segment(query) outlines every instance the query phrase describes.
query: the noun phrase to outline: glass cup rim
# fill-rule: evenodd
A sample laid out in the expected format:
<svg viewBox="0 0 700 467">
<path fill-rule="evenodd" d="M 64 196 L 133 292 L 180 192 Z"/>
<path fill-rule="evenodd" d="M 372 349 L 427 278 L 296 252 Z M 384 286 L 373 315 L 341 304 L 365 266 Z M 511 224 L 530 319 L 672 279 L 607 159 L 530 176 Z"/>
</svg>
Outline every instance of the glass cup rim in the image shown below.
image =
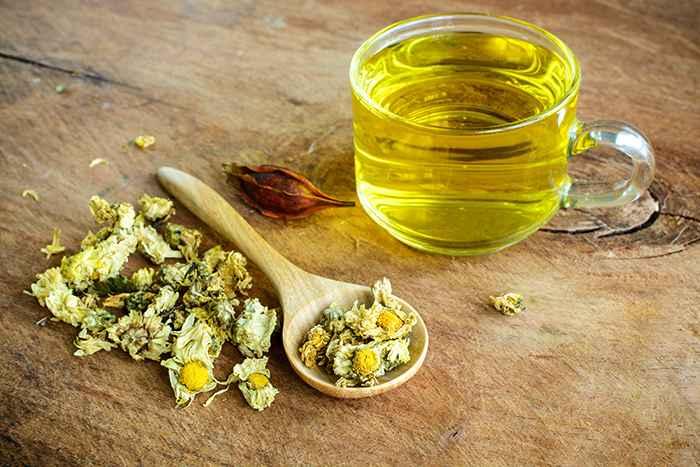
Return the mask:
<svg viewBox="0 0 700 467">
<path fill-rule="evenodd" d="M 483 134 L 500 133 L 525 127 L 543 120 L 565 107 L 576 95 L 581 81 L 581 72 L 579 63 L 571 49 L 560 39 L 555 35 L 544 29 L 529 22 L 512 17 L 482 13 L 446 13 L 442 14 L 431 14 L 412 17 L 391 24 L 380 30 L 367 39 L 355 52 L 352 57 L 349 72 L 351 87 L 356 96 L 367 106 L 369 110 L 382 116 L 409 126 L 432 132 L 443 132 L 453 134 Z M 357 82 L 358 71 L 366 53 L 376 42 L 405 26 L 423 21 L 459 19 L 465 20 L 489 18 L 505 23 L 523 27 L 545 39 L 558 48 L 567 64 L 574 73 L 574 78 L 566 92 L 557 102 L 542 112 L 512 123 L 491 128 L 475 129 L 461 129 L 443 128 L 420 124 L 389 111 L 374 100 L 367 93 Z"/>
</svg>

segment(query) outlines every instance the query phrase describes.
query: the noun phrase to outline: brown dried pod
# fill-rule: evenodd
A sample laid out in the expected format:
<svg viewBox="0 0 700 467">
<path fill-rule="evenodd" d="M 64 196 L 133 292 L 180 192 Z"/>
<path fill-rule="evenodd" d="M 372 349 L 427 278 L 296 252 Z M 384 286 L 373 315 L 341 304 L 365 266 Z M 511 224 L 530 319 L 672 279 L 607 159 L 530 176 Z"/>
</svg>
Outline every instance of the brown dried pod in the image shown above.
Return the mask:
<svg viewBox="0 0 700 467">
<path fill-rule="evenodd" d="M 240 194 L 246 203 L 268 217 L 286 219 L 298 219 L 306 217 L 319 210 L 332 207 L 349 207 L 354 206 L 355 202 L 338 200 L 323 193 L 306 178 L 298 173 L 282 167 L 271 165 L 264 165 L 252 167 L 239 165 L 232 163 L 224 163 L 224 171 L 231 179 L 237 181 Z"/>
</svg>

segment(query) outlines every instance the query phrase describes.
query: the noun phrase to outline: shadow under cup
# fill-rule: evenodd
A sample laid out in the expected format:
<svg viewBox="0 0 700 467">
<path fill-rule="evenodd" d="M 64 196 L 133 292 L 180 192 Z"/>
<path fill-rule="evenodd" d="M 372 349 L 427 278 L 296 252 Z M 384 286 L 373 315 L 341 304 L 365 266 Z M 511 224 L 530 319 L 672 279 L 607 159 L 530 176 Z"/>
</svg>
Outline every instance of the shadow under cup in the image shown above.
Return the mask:
<svg viewBox="0 0 700 467">
<path fill-rule="evenodd" d="M 422 16 L 399 22 L 375 34 L 360 47 L 351 61 L 350 76 L 352 88 L 356 179 L 358 196 L 368 215 L 399 240 L 422 250 L 453 255 L 472 255 L 497 251 L 525 238 L 546 223 L 562 205 L 611 206 L 627 203 L 646 189 L 653 175 L 653 158 L 650 146 L 643 135 L 627 124 L 601 121 L 590 128 L 576 121 L 575 110 L 581 71 L 571 50 L 556 37 L 532 25 L 514 19 L 472 14 Z M 598 145 L 611 146 L 634 160 L 633 176 L 603 193 L 589 191 L 585 185 L 572 184 L 567 174 L 567 159 L 573 152 L 582 152 Z M 631 145 L 620 145 L 620 137 Z"/>
</svg>

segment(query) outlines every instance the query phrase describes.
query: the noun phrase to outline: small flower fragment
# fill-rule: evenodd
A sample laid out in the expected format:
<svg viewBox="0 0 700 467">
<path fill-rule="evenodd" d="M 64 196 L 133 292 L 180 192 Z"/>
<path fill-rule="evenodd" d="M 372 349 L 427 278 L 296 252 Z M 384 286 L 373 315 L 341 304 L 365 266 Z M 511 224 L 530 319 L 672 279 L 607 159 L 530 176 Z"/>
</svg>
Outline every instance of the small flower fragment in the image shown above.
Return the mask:
<svg viewBox="0 0 700 467">
<path fill-rule="evenodd" d="M 323 193 L 306 178 L 298 173 L 282 167 L 271 165 L 265 165 L 253 167 L 242 166 L 230 163 L 224 164 L 224 170 L 231 180 L 236 181 L 240 194 L 246 203 L 268 217 L 286 219 L 297 219 L 306 217 L 319 210 L 331 207 L 348 207 L 356 205 L 351 201 L 342 201 L 329 196 Z"/>
<path fill-rule="evenodd" d="M 193 401 L 197 394 L 210 391 L 215 388 L 217 384 L 213 374 L 213 363 L 210 353 L 210 348 L 212 344 L 212 337 L 206 324 L 191 314 L 186 319 L 180 331 L 173 332 L 177 336 L 171 347 L 172 357 L 160 363 L 168 369 L 170 381 L 176 400 L 177 407 L 186 407 Z"/>
<path fill-rule="evenodd" d="M 507 293 L 501 296 L 493 297 L 494 296 L 489 297 L 492 306 L 498 311 L 507 316 L 512 316 L 520 313 L 526 310 L 523 296 L 519 294 L 510 292 L 512 293 Z"/>
<path fill-rule="evenodd" d="M 135 146 L 142 150 L 146 149 L 154 145 L 156 141 L 156 137 L 149 135 L 139 135 L 132 141 Z"/>
<path fill-rule="evenodd" d="M 277 319 L 276 313 L 274 309 L 269 309 L 260 303 L 258 299 L 246 299 L 243 312 L 236 322 L 235 338 L 239 349 L 246 357 L 260 357 L 269 350 L 271 342 L 271 336 L 276 327 Z"/>
<path fill-rule="evenodd" d="M 89 164 L 89 168 L 92 168 L 99 165 L 104 164 L 108 164 L 108 162 L 106 159 L 100 158 L 94 158 Z"/>
<path fill-rule="evenodd" d="M 235 365 L 232 374 L 239 383 L 238 387 L 248 404 L 255 410 L 261 411 L 270 406 L 274 400 L 279 391 L 270 383 L 270 371 L 266 368 L 268 359 L 266 356 L 262 358 L 247 358 L 241 363 Z"/>
<path fill-rule="evenodd" d="M 41 199 L 40 198 L 38 194 L 35 190 L 27 189 L 22 192 L 21 196 L 24 198 L 31 198 L 35 201 L 37 202 Z"/>
<path fill-rule="evenodd" d="M 54 227 L 52 234 L 52 242 L 39 250 L 46 255 L 47 261 L 52 255 L 57 254 L 64 252 L 66 248 L 61 244 L 60 239 L 60 229 Z"/>
</svg>

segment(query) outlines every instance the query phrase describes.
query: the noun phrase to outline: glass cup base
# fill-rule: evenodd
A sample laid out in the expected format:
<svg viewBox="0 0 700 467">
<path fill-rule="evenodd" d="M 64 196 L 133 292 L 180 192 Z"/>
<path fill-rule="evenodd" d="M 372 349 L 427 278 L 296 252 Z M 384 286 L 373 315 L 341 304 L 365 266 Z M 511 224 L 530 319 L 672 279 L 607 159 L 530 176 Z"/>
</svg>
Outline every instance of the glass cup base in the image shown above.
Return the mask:
<svg viewBox="0 0 700 467">
<path fill-rule="evenodd" d="M 368 206 L 362 196 L 359 196 L 360 203 L 369 217 L 392 236 L 403 243 L 415 249 L 429 253 L 452 256 L 473 256 L 486 255 L 498 252 L 522 241 L 534 233 L 547 223 L 537 224 L 526 230 L 499 242 L 464 243 L 452 242 L 437 243 L 433 241 L 429 242 L 419 239 L 414 236 L 409 235 L 390 225 L 380 216 L 376 214 L 370 206 Z"/>
</svg>

